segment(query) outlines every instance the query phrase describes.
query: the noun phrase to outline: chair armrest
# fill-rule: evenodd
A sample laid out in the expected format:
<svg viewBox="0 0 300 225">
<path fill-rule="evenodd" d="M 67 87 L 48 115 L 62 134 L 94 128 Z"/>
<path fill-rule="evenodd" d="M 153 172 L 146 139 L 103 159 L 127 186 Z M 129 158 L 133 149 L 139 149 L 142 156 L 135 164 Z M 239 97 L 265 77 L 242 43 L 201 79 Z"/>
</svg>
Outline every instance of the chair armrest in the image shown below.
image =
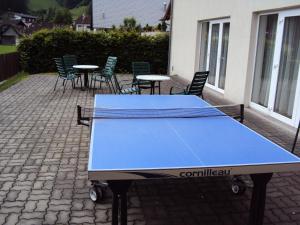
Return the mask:
<svg viewBox="0 0 300 225">
<path fill-rule="evenodd" d="M 188 89 L 189 85 L 185 88 L 177 86 L 172 86 L 170 89 L 170 93 L 169 91 L 170 95 L 175 94 L 186 94 Z M 181 89 L 181 92 L 173 92 L 173 89 L 177 88 L 175 89 Z"/>
</svg>

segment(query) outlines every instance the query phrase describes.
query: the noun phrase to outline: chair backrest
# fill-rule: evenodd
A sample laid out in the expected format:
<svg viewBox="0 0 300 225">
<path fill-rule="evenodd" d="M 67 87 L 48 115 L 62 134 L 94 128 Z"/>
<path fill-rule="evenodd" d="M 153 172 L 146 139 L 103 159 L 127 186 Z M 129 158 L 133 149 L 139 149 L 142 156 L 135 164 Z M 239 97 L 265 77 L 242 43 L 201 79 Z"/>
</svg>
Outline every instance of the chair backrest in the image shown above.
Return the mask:
<svg viewBox="0 0 300 225">
<path fill-rule="evenodd" d="M 107 59 L 107 61 L 105 66 L 102 72 L 103 72 L 103 74 L 107 77 L 111 78 L 113 76 L 115 69 L 117 61 L 117 57 L 109 56 Z"/>
<path fill-rule="evenodd" d="M 187 94 L 192 95 L 194 95 L 201 96 L 207 79 L 209 74 L 209 71 L 204 71 L 202 72 L 196 72 L 192 81 L 187 91 Z"/>
<path fill-rule="evenodd" d="M 151 73 L 150 70 L 150 63 L 148 62 L 132 62 L 132 70 L 134 78 L 136 78 L 137 75 L 146 75 Z"/>
<path fill-rule="evenodd" d="M 59 76 L 66 77 L 67 77 L 67 73 L 65 69 L 64 63 L 62 58 L 54 58 L 54 63 L 55 61 L 56 66 Z"/>
<path fill-rule="evenodd" d="M 72 71 L 74 70 L 73 65 L 77 65 L 78 64 L 77 59 L 78 58 L 74 55 L 64 55 L 63 58 L 64 65 L 65 67 L 68 71 Z"/>
</svg>

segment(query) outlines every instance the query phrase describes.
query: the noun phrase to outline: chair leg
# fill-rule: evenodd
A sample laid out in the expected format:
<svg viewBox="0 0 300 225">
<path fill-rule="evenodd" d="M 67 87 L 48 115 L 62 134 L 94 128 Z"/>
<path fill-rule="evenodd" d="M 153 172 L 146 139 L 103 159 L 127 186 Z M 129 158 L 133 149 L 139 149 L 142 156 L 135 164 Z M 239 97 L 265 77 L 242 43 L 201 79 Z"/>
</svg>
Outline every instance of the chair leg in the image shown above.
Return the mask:
<svg viewBox="0 0 300 225">
<path fill-rule="evenodd" d="M 92 87 L 93 79 L 93 73 L 90 78 L 90 87 Z"/>
<path fill-rule="evenodd" d="M 57 79 L 55 83 L 54 89 L 53 92 L 54 90 L 55 92 L 56 88 L 58 81 L 59 77 L 57 77 Z"/>
<path fill-rule="evenodd" d="M 93 97 L 95 94 L 95 90 L 96 80 L 94 80 L 93 91 Z"/>
<path fill-rule="evenodd" d="M 117 94 L 117 87 L 115 87 L 112 80 L 110 80 L 114 93 Z"/>
<path fill-rule="evenodd" d="M 112 94 L 112 90 L 110 84 L 108 80 L 106 80 L 106 83 L 109 88 L 109 89 Z"/>
<path fill-rule="evenodd" d="M 300 120 L 299 123 L 295 136 L 292 148 L 291 152 L 294 153 L 294 151 L 296 147 L 298 137 L 300 128 Z"/>
<path fill-rule="evenodd" d="M 103 82 L 99 82 L 99 89 L 101 92 L 101 83 Z"/>
<path fill-rule="evenodd" d="M 65 89 L 67 85 L 67 81 L 69 80 L 64 80 L 64 86 L 63 93 L 65 93 Z"/>
<path fill-rule="evenodd" d="M 80 87 L 82 91 L 82 81 L 81 74 L 79 78 L 80 80 Z"/>
</svg>

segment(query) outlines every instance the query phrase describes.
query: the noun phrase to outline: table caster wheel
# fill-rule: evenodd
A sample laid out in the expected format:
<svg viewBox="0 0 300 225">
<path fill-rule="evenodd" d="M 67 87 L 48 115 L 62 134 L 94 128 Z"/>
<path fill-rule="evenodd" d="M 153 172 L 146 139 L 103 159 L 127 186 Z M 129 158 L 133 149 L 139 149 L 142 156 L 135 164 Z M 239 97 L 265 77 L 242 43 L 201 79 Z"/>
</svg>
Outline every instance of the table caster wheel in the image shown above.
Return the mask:
<svg viewBox="0 0 300 225">
<path fill-rule="evenodd" d="M 89 192 L 90 198 L 93 202 L 97 202 L 98 203 L 102 201 L 100 200 L 103 200 L 104 195 L 102 189 L 98 187 L 92 187 Z"/>
<path fill-rule="evenodd" d="M 238 195 L 239 195 L 243 194 L 246 190 L 246 186 L 245 182 L 239 179 L 235 180 L 232 182 L 231 191 L 232 189 L 233 194 Z"/>
</svg>

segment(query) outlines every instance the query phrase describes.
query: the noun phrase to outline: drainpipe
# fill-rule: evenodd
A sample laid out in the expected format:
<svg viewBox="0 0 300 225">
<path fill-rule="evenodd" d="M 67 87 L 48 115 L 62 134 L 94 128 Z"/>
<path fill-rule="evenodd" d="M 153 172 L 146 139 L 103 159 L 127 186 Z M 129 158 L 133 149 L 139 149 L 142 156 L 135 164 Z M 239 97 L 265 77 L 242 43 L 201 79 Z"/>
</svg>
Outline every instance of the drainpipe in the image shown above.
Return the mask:
<svg viewBox="0 0 300 225">
<path fill-rule="evenodd" d="M 168 70 L 167 72 L 169 76 L 171 73 L 171 67 L 170 69 L 171 63 L 171 49 L 172 39 L 172 35 L 173 25 L 172 27 L 173 21 L 173 11 L 174 1 L 176 0 L 170 0 L 171 7 L 170 18 L 170 26 L 169 41 L 168 59 Z"/>
<path fill-rule="evenodd" d="M 91 15 L 91 19 L 90 30 L 93 31 L 94 30 L 93 25 L 93 0 L 91 0 L 91 13 L 90 17 Z"/>
</svg>

